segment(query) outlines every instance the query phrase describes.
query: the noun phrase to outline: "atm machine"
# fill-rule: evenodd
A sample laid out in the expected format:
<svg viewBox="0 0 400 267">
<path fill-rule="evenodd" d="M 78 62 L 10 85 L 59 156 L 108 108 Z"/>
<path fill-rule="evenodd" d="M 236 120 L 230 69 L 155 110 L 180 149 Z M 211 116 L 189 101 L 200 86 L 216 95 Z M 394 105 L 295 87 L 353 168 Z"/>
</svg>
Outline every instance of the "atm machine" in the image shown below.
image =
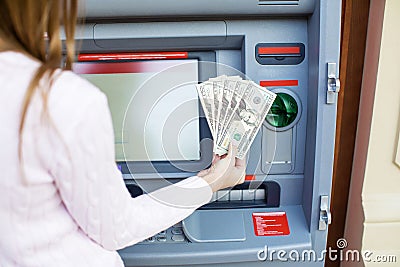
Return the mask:
<svg viewBox="0 0 400 267">
<path fill-rule="evenodd" d="M 118 251 L 127 266 L 322 266 L 328 227 L 331 220 L 329 208 L 334 150 L 337 94 L 340 86 L 338 76 L 341 0 L 155 0 L 149 1 L 127 0 L 85 0 L 85 23 L 77 28 L 77 38 L 80 53 L 73 69 L 100 87 L 107 95 L 113 119 L 115 133 L 116 161 L 133 197 L 193 175 L 210 165 L 212 154 L 212 139 L 193 85 L 219 75 L 236 75 L 255 81 L 278 95 L 249 152 L 245 183 L 230 189 L 217 192 L 210 203 L 200 208 L 182 222 L 138 244 Z"/>
</svg>

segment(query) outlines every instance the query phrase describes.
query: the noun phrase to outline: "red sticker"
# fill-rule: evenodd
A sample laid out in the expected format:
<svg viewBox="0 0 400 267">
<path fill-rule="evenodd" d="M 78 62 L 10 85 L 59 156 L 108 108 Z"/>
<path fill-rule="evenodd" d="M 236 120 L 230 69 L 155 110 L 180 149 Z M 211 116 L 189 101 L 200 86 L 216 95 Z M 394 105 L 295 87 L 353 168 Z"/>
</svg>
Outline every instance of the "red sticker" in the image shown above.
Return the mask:
<svg viewBox="0 0 400 267">
<path fill-rule="evenodd" d="M 264 212 L 260 213 L 252 213 L 253 223 L 254 229 L 256 236 L 270 236 L 289 235 L 290 231 L 286 214 L 286 212 Z"/>
<path fill-rule="evenodd" d="M 260 86 L 267 87 L 287 86 L 298 86 L 299 84 L 298 80 L 262 80 L 264 81 L 260 81 Z"/>
<path fill-rule="evenodd" d="M 254 181 L 255 179 L 255 175 L 245 175 L 245 181 Z"/>
</svg>

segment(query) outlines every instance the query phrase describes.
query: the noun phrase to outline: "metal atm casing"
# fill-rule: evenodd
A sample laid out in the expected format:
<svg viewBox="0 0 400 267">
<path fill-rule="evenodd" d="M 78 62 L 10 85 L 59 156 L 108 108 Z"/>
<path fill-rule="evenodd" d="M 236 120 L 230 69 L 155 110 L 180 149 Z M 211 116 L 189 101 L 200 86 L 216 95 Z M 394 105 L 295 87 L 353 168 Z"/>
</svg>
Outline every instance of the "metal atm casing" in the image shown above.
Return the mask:
<svg viewBox="0 0 400 267">
<path fill-rule="evenodd" d="M 131 0 L 86 0 L 86 23 L 78 28 L 77 35 L 81 53 L 100 53 L 154 51 L 210 51 L 215 53 L 215 63 L 227 65 L 242 72 L 255 82 L 269 84 L 269 90 L 291 94 L 297 102 L 299 111 L 295 122 L 286 129 L 274 129 L 265 121 L 250 150 L 247 173 L 255 176 L 256 181 L 275 181 L 280 187 L 280 207 L 250 207 L 238 209 L 208 209 L 196 211 L 195 215 L 210 216 L 208 228 L 212 228 L 214 218 L 243 218 L 244 240 L 239 241 L 191 242 L 175 243 L 139 244 L 119 251 L 127 266 L 183 266 L 196 265 L 219 266 L 259 266 L 266 264 L 273 266 L 323 266 L 323 262 L 317 259 L 326 246 L 327 231 L 324 227 L 329 216 L 329 202 L 331 186 L 336 118 L 336 93 L 328 88 L 328 74 L 333 78 L 338 69 L 341 0 L 201 0 L 188 0 L 184 1 L 172 0 L 143 1 Z M 252 220 L 253 212 L 286 212 L 290 234 L 273 236 L 256 236 Z M 285 58 L 292 55 L 274 56 L 276 63 L 260 63 L 257 59 L 259 45 L 283 46 L 304 45 L 304 57 L 301 61 L 284 64 Z M 276 258 L 267 263 L 258 259 L 258 252 L 266 247 L 270 250 L 301 251 L 313 249 L 316 253 L 317 261 L 282 261 Z M 174 181 L 193 174 L 176 172 L 164 175 Z M 157 188 L 157 179 L 152 179 L 151 174 L 143 174 L 142 179 Z M 132 177 L 125 173 L 126 184 L 133 183 Z M 231 74 L 217 67 L 216 74 Z M 298 81 L 280 85 L 276 81 Z M 225 221 L 226 228 L 236 224 Z M 270 147 L 277 147 L 272 155 Z M 335 63 L 330 68 L 328 73 L 328 63 Z M 237 230 L 232 226 L 232 234 Z"/>
</svg>

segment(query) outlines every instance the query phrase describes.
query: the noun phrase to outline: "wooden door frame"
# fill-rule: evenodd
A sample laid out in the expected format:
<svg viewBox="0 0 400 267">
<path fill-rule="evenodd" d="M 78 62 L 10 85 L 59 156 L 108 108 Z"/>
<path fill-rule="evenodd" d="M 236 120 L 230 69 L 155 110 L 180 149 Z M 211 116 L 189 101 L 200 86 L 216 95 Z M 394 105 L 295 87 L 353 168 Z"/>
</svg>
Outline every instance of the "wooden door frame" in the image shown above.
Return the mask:
<svg viewBox="0 0 400 267">
<path fill-rule="evenodd" d="M 339 94 L 335 147 L 335 155 L 332 186 L 331 204 L 332 222 L 329 228 L 327 246 L 336 249 L 336 244 L 338 239 L 343 238 L 345 226 L 349 191 L 352 169 L 359 110 L 360 98 L 362 83 L 367 33 L 370 4 L 370 0 L 342 0 L 342 25 L 340 69 L 340 77 L 342 88 Z M 324 266 L 329 267 L 340 266 L 340 261 L 330 261 L 327 258 Z"/>
</svg>

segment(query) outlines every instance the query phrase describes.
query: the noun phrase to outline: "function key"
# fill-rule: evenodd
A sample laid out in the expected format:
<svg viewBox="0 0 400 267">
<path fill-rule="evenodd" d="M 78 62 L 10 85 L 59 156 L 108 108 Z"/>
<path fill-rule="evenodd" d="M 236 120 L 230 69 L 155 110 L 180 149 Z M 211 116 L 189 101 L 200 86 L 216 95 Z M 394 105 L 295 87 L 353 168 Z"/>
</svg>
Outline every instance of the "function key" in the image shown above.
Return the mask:
<svg viewBox="0 0 400 267">
<path fill-rule="evenodd" d="M 172 226 L 174 228 L 181 228 L 182 227 L 182 223 L 180 222 Z"/>
<path fill-rule="evenodd" d="M 152 243 L 153 241 L 154 243 L 155 239 L 154 237 L 151 237 L 147 239 L 147 241 Z"/>
<path fill-rule="evenodd" d="M 173 228 L 172 230 L 172 234 L 175 235 L 182 235 L 183 233 L 183 232 L 182 228 Z"/>
<path fill-rule="evenodd" d="M 177 242 L 181 242 L 185 241 L 185 236 L 183 235 L 173 235 L 172 238 L 173 241 Z"/>
<path fill-rule="evenodd" d="M 166 242 L 167 240 L 166 236 L 158 236 L 157 239 L 157 241 L 162 242 Z"/>
</svg>

